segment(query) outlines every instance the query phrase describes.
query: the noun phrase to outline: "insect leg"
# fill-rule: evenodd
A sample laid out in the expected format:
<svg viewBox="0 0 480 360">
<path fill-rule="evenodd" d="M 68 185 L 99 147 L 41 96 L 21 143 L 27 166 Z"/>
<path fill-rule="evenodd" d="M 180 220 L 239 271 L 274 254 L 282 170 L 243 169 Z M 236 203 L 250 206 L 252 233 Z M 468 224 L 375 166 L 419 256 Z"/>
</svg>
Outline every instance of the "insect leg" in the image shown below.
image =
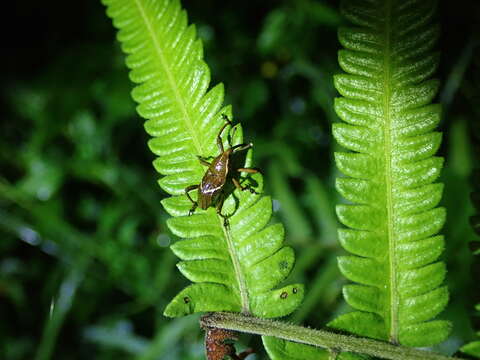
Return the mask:
<svg viewBox="0 0 480 360">
<path fill-rule="evenodd" d="M 227 122 L 222 126 L 217 136 L 217 145 L 221 154 L 222 152 L 223 154 L 224 150 L 222 138 L 221 136 L 225 128 L 229 125 L 230 125 L 231 127 L 232 123 L 225 114 L 222 114 L 223 119 Z"/>
<path fill-rule="evenodd" d="M 199 161 L 202 165 L 210 167 L 208 166 L 212 165 L 207 161 L 206 160 L 206 159 L 202 157 L 197 155 L 197 157 Z"/>
<path fill-rule="evenodd" d="M 229 135 L 228 140 L 228 142 L 231 149 L 232 146 L 232 139 L 234 139 L 236 132 L 238 127 L 237 126 L 238 124 L 233 127 L 232 126 L 233 130 L 233 131 L 231 135 Z"/>
<path fill-rule="evenodd" d="M 231 179 L 236 188 L 242 191 L 246 190 L 246 188 L 241 185 L 239 181 L 235 178 L 232 177 Z"/>
<path fill-rule="evenodd" d="M 189 211 L 189 216 L 193 214 L 195 210 L 198 206 L 198 202 L 193 200 L 189 194 L 190 191 L 194 190 L 199 188 L 199 185 L 191 185 L 185 188 L 185 193 L 188 199 L 192 202 L 193 206 L 192 207 Z"/>
<path fill-rule="evenodd" d="M 252 349 L 250 348 L 237 355 L 236 356 L 238 360 L 243 360 L 251 354 L 255 353 L 256 352 Z"/>
<path fill-rule="evenodd" d="M 257 173 L 261 173 L 261 171 L 257 169 L 253 168 L 238 168 L 237 171 L 240 172 L 244 172 L 253 174 Z"/>
<path fill-rule="evenodd" d="M 254 189 L 248 186 L 242 186 L 238 180 L 236 178 L 232 177 L 232 181 L 236 188 L 242 191 L 248 190 L 249 191 L 253 194 L 258 194 Z"/>
<path fill-rule="evenodd" d="M 232 153 L 236 153 L 237 152 L 246 150 L 254 146 L 252 145 L 254 144 L 250 143 L 248 144 L 239 144 L 232 147 Z"/>
<path fill-rule="evenodd" d="M 235 169 L 239 172 L 243 172 L 250 173 L 250 174 L 261 173 L 261 171 L 257 169 L 253 168 L 237 168 L 239 169 Z M 251 187 L 247 186 L 244 187 L 242 187 L 242 191 L 247 190 L 248 190 L 253 194 L 260 194 Z M 232 181 L 234 181 L 234 185 L 236 180 L 238 183 L 238 180 L 234 178 L 232 178 Z M 241 186 L 240 183 L 239 185 Z"/>
<path fill-rule="evenodd" d="M 224 203 L 225 197 L 222 193 L 218 199 L 216 206 L 216 213 L 224 219 L 224 226 L 227 227 L 229 226 L 228 217 L 227 215 L 222 214 L 222 208 Z"/>
<path fill-rule="evenodd" d="M 228 123 L 232 124 L 232 122 L 228 117 L 227 115 L 223 114 L 222 115 L 223 120 L 224 120 Z"/>
</svg>

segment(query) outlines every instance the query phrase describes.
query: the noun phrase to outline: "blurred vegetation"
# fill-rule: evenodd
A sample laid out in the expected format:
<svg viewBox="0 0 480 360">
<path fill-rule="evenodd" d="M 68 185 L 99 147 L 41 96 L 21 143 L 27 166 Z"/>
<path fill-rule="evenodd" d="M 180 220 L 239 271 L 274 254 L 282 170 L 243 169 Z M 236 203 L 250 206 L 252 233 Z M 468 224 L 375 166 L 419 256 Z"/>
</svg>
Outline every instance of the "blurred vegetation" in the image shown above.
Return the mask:
<svg viewBox="0 0 480 360">
<path fill-rule="evenodd" d="M 11 21 L 28 25 L 7 38 L 1 61 L 3 68 L 0 131 L 0 350 L 2 359 L 139 359 L 190 360 L 203 358 L 203 335 L 198 326 L 198 316 L 170 320 L 161 315 L 167 302 L 188 282 L 175 270 L 176 259 L 167 246 L 175 239 L 165 226 L 166 215 L 159 202 L 164 195 L 156 183 L 157 175 L 151 165 L 153 158 L 146 145 L 147 137 L 129 94 L 131 87 L 118 44 L 114 40 L 114 31 L 99 2 L 89 1 L 72 3 L 56 0 L 44 3 L 17 2 Z M 338 72 L 336 28 L 342 21 L 337 11 L 338 1 L 294 0 L 251 2 L 187 1 L 182 2 L 204 43 L 206 59 L 212 70 L 213 84 L 222 81 L 226 84 L 227 103 L 233 103 L 235 118 L 243 123 L 247 139 L 255 143 L 255 163 L 266 172 L 267 191 L 273 195 L 276 216 L 287 226 L 287 242 L 296 249 L 297 263 L 289 282 L 302 281 L 308 286 L 304 304 L 290 320 L 319 328 L 346 307 L 341 297 L 342 278 L 337 269 L 335 256 L 342 252 L 336 240 L 335 204 L 342 201 L 332 186 L 337 173 L 331 158 L 336 146 L 330 135 L 331 123 L 337 120 L 331 105 L 335 94 L 331 75 Z M 473 212 L 469 199 L 472 166 L 479 163 L 479 150 L 472 151 L 472 128 L 479 128 L 480 64 L 479 35 L 480 4 L 466 0 L 443 4 L 440 10 L 442 65 L 438 75 L 444 84 L 440 99 L 445 105 L 443 154 L 446 158 L 444 204 L 449 210 L 446 228 L 448 277 L 452 300 L 444 316 L 455 323 L 451 339 L 435 349 L 449 354 L 474 336 L 469 317 L 473 311 L 475 280 L 470 273 L 471 257 L 467 244 L 476 238 L 467 220 Z M 261 349 L 259 339 L 243 337 L 243 344 Z"/>
</svg>

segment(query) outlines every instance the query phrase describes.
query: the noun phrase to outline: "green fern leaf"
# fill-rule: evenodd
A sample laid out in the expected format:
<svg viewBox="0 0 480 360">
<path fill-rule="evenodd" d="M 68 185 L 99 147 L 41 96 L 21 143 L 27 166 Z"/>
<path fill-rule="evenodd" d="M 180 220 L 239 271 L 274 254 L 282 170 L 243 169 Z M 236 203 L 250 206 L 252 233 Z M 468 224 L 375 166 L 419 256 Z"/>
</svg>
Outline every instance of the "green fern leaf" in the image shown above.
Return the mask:
<svg viewBox="0 0 480 360">
<path fill-rule="evenodd" d="M 344 48 L 339 53 L 339 62 L 346 74 L 337 75 L 334 80 L 337 89 L 343 97 L 336 99 L 335 110 L 344 122 L 333 125 L 333 134 L 337 141 L 351 152 L 340 152 L 335 155 L 337 166 L 346 177 L 337 179 L 336 188 L 351 204 L 337 205 L 338 218 L 347 228 L 339 229 L 339 238 L 343 247 L 354 255 L 339 257 L 339 269 L 349 279 L 357 283 L 346 285 L 343 290 L 344 298 L 356 311 L 342 315 L 331 322 L 330 326 L 357 334 L 411 346 L 426 346 L 441 342 L 448 336 L 450 325 L 447 321 L 431 320 L 444 309 L 448 301 L 448 290 L 442 285 L 446 271 L 444 263 L 437 261 L 444 248 L 444 238 L 438 234 L 445 221 L 445 209 L 437 207 L 442 195 L 443 185 L 435 182 L 443 165 L 443 158 L 434 156 L 441 143 L 441 134 L 433 131 L 440 119 L 440 105 L 430 103 L 438 91 L 438 81 L 430 78 L 438 64 L 438 54 L 432 51 L 438 35 L 438 27 L 432 24 L 436 4 L 434 0 L 347 0 L 342 3 L 343 13 L 356 27 L 339 29 L 339 39 Z"/>
<path fill-rule="evenodd" d="M 473 357 L 480 359 L 480 340 L 476 340 L 461 346 L 460 351 Z M 480 310 L 480 304 L 477 304 L 476 308 L 479 312 Z M 480 332 L 477 332 L 477 338 L 480 337 Z"/>
<path fill-rule="evenodd" d="M 480 359 L 480 341 L 474 341 L 465 345 L 460 348 L 460 351 L 464 353 L 475 357 Z M 480 336 L 480 332 L 476 334 L 479 336 Z"/>
<path fill-rule="evenodd" d="M 191 204 L 184 194 L 185 187 L 199 183 L 206 169 L 199 163 L 197 156 L 209 157 L 218 155 L 216 137 L 223 123 L 222 114 L 231 117 L 231 108 L 222 106 L 224 95 L 222 83 L 209 90 L 210 72 L 203 59 L 202 43 L 196 36 L 195 26 L 187 24 L 187 15 L 181 8 L 179 1 L 157 0 L 103 0 L 115 27 L 119 29 L 118 38 L 127 57 L 126 62 L 131 71 L 130 78 L 137 85 L 131 94 L 139 104 L 137 108 L 139 114 L 146 119 L 145 130 L 154 138 L 149 141 L 149 147 L 158 157 L 154 162 L 155 169 L 164 176 L 159 180 L 160 187 L 172 196 L 162 202 L 165 209 L 173 218 L 169 219 L 168 226 L 174 234 L 184 239 L 174 244 L 171 249 L 183 260 L 178 265 L 179 271 L 194 283 L 179 293 L 166 308 L 165 316 L 180 316 L 202 311 L 240 311 L 262 317 L 283 316 L 293 311 L 299 304 L 303 296 L 303 286 L 291 285 L 278 289 L 273 289 L 287 277 L 294 264 L 294 254 L 291 248 L 283 246 L 284 232 L 280 224 L 268 226 L 272 211 L 270 198 L 246 192 L 235 192 L 225 202 L 222 213 L 235 214 L 229 219 L 230 228 L 224 226 L 222 218 L 211 208 L 205 211 L 197 210 L 194 215 L 187 217 Z M 251 183 L 259 193 L 262 189 L 262 175 L 254 175 L 245 181 Z M 237 144 L 242 142 L 241 127 L 232 141 Z M 251 152 L 247 157 L 246 166 L 251 162 Z"/>
<path fill-rule="evenodd" d="M 331 353 L 327 350 L 303 344 L 287 341 L 273 337 L 262 337 L 264 346 L 271 360 L 328 360 L 333 358 Z M 363 360 L 370 359 L 369 356 L 350 353 L 339 353 L 335 360 Z"/>
</svg>

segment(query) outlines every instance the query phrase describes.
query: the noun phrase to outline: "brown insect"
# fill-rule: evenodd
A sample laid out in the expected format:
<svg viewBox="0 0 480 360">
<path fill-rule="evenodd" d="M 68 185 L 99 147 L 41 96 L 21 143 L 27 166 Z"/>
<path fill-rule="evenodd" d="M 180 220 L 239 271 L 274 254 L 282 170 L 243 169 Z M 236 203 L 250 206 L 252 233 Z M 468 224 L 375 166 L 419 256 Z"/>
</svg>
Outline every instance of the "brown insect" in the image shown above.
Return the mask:
<svg viewBox="0 0 480 360">
<path fill-rule="evenodd" d="M 234 343 L 239 338 L 235 332 L 228 330 L 216 328 L 206 328 L 205 344 L 206 354 L 208 360 L 224 360 L 227 356 L 231 359 L 236 360 L 243 360 L 251 354 L 254 353 L 254 349 L 248 349 L 240 354 L 236 354 Z"/>
<path fill-rule="evenodd" d="M 223 118 L 226 122 L 219 131 L 217 138 L 217 145 L 220 153 L 211 163 L 199 155 L 198 158 L 201 164 L 208 167 L 199 185 L 192 185 L 185 188 L 186 195 L 193 205 L 188 214 L 192 215 L 197 207 L 205 210 L 209 207 L 215 205 L 217 213 L 224 218 L 225 224 L 228 224 L 228 216 L 222 214 L 221 212 L 224 201 L 226 197 L 224 189 L 228 179 L 231 180 L 235 187 L 243 191 L 248 190 L 252 193 L 256 193 L 255 190 L 247 186 L 242 186 L 237 178 L 232 175 L 232 171 L 251 173 L 258 173 L 259 170 L 252 168 L 243 168 L 231 169 L 231 155 L 241 151 L 247 150 L 253 146 L 252 143 L 246 144 L 239 144 L 232 147 L 230 135 L 228 138 L 229 148 L 224 150 L 222 138 L 222 133 L 229 124 L 232 128 L 232 123 L 225 114 Z M 189 194 L 189 192 L 198 189 L 197 201 L 194 201 Z"/>
</svg>

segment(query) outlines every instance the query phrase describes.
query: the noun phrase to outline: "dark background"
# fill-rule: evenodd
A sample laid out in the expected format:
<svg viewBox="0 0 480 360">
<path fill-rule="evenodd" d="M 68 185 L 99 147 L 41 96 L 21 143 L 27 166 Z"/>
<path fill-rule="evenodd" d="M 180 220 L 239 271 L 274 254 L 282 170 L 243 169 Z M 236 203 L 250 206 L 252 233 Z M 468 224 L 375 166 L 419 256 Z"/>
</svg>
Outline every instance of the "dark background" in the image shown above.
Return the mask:
<svg viewBox="0 0 480 360">
<path fill-rule="evenodd" d="M 129 94 L 132 86 L 111 23 L 99 1 L 68 2 L 57 0 L 44 2 L 22 1 L 5 10 L 2 24 L 0 150 L 0 347 L 1 359 L 149 359 L 184 360 L 203 359 L 202 339 L 197 316 L 169 320 L 161 315 L 166 304 L 187 282 L 175 268 L 176 259 L 167 247 L 174 238 L 165 227 L 166 215 L 159 202 L 165 195 L 156 183 L 158 176 L 151 165 L 153 158 L 146 145 L 147 137 Z M 332 163 L 332 153 L 337 147 L 330 136 L 331 123 L 337 120 L 331 105 L 335 95 L 331 76 L 338 71 L 336 29 L 342 22 L 336 1 L 295 0 L 250 2 L 192 1 L 182 2 L 204 43 L 205 57 L 212 71 L 212 84 L 222 81 L 226 85 L 227 103 L 233 104 L 236 121 L 242 121 L 247 139 L 255 143 L 255 164 L 266 172 L 267 192 L 273 195 L 277 218 L 287 226 L 287 243 L 296 249 L 297 265 L 290 280 L 307 283 L 307 295 L 303 307 L 289 320 L 319 327 L 340 312 L 347 310 L 341 297 L 342 278 L 337 270 L 335 256 L 343 252 L 336 241 L 334 205 L 341 201 L 332 184 L 338 174 Z M 472 145 L 480 124 L 480 54 L 478 49 L 480 5 L 472 0 L 441 3 L 439 17 L 443 32 L 439 45 L 442 55 L 438 76 L 444 84 L 437 100 L 444 103 L 444 141 L 440 153 L 447 158 L 442 178 L 446 185 L 443 203 L 449 210 L 444 232 L 448 245 L 444 256 L 449 269 L 450 305 L 442 317 L 454 321 L 453 337 L 435 350 L 451 353 L 473 335 L 470 320 L 476 293 L 467 243 L 475 239 L 467 221 L 473 211 L 469 202 L 471 171 L 480 154 Z M 257 339 L 245 337 L 242 342 L 261 349 Z"/>
</svg>

